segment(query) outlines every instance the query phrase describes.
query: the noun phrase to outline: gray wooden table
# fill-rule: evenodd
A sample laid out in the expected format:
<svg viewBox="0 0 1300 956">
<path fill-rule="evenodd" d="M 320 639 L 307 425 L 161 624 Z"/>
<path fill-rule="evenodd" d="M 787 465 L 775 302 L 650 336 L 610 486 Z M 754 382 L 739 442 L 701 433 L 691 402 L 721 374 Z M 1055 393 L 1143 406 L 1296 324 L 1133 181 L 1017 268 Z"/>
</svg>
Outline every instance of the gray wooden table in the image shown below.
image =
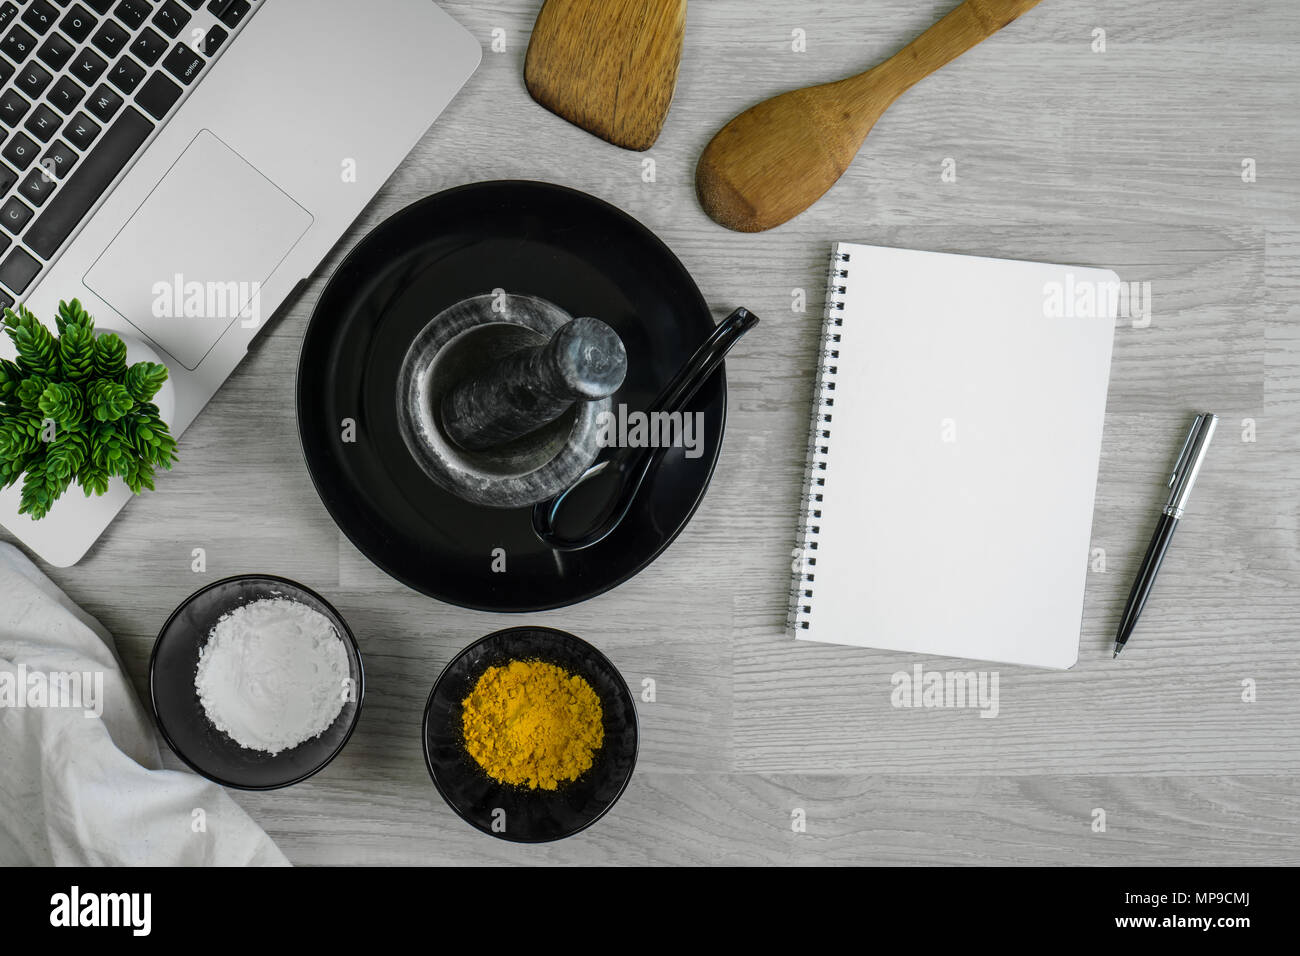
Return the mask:
<svg viewBox="0 0 1300 956">
<path fill-rule="evenodd" d="M 523 57 L 539 0 L 448 0 L 443 4 L 485 44 L 483 66 L 331 257 L 292 313 L 270 332 L 184 438 L 181 467 L 128 509 L 81 565 L 52 577 L 110 628 L 142 693 L 153 635 L 172 607 L 203 583 L 234 573 L 272 570 L 328 594 L 360 635 L 369 682 L 365 711 L 349 747 L 323 774 L 289 791 L 236 797 L 297 863 L 1105 863 L 1193 864 L 1300 863 L 1300 654 L 1300 509 L 1296 478 L 1300 446 L 1300 82 L 1293 71 L 1300 7 L 1285 0 L 1050 1 L 907 94 L 880 121 L 858 161 L 821 204 L 787 226 L 756 237 L 729 233 L 706 219 L 692 195 L 694 163 L 711 134 L 734 113 L 779 90 L 853 73 L 889 55 L 952 6 L 954 0 L 815 1 L 695 0 L 675 105 L 660 143 L 647 155 L 619 151 L 534 106 L 521 83 Z M 387 579 L 341 537 L 312 489 L 297 441 L 292 392 L 299 342 L 324 277 L 362 234 L 411 201 L 448 186 L 495 178 L 533 178 L 576 186 L 620 206 L 658 232 L 694 274 L 719 317 L 743 303 L 764 319 L 730 362 L 730 423 L 713 489 L 688 530 L 655 565 L 617 590 L 575 608 L 520 619 L 444 607 Z M 1079 664 L 1067 674 L 1000 667 L 1000 714 L 892 708 L 890 675 L 914 665 L 947 670 L 959 662 L 792 642 L 782 631 L 827 253 L 834 239 L 1109 267 L 1152 288 L 1151 325 L 1117 330 L 1093 539 L 1106 565 L 1090 575 Z M 571 629 L 606 650 L 636 690 L 653 677 L 657 700 L 640 704 L 643 749 L 627 795 L 597 827 L 565 843 L 529 848 L 505 844 L 468 829 L 437 797 L 422 763 L 419 728 L 422 706 L 438 671 L 459 648 L 491 630 L 527 621 Z M 1140 631 L 1121 662 L 1111 661 L 1110 638 L 1163 497 L 1160 486 L 1194 411 L 1217 411 L 1222 428 Z M 191 571 L 191 551 L 206 550 L 207 572 Z M 796 289 L 808 290 L 807 312 L 792 311 Z"/>
</svg>

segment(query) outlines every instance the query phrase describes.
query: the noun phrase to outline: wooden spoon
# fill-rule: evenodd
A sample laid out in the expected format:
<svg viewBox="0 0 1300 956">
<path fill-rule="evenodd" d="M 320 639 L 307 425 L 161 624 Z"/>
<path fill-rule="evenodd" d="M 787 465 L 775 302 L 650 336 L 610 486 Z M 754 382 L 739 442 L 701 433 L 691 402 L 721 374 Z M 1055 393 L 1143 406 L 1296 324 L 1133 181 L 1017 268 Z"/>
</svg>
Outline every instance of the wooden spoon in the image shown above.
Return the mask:
<svg viewBox="0 0 1300 956">
<path fill-rule="evenodd" d="M 708 215 L 720 224 L 738 231 L 759 232 L 781 224 L 808 208 L 834 184 L 852 162 L 870 130 L 895 99 L 919 81 L 990 36 L 1038 4 L 1041 0 L 967 0 L 886 62 L 848 79 L 788 92 L 765 101 L 736 116 L 716 134 L 703 153 L 697 167 L 696 186 L 700 202 Z"/>
</svg>

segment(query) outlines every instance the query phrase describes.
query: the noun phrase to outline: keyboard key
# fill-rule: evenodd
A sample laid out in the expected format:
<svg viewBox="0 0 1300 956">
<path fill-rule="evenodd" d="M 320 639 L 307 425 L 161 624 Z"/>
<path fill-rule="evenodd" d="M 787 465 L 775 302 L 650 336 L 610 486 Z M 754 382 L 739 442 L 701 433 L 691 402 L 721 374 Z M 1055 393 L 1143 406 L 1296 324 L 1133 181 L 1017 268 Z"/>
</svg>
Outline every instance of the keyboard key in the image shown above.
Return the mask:
<svg viewBox="0 0 1300 956">
<path fill-rule="evenodd" d="M 79 4 L 75 4 L 60 23 L 61 31 L 78 43 L 83 42 L 90 34 L 97 22 L 96 17 Z"/>
<path fill-rule="evenodd" d="M 176 38 L 191 18 L 191 14 L 173 0 L 167 0 L 154 17 L 152 22 L 170 38 Z"/>
<path fill-rule="evenodd" d="M 114 21 L 108 19 L 95 35 L 92 41 L 94 46 L 110 57 L 114 57 L 123 50 L 130 37 L 130 33 Z"/>
<path fill-rule="evenodd" d="M 78 113 L 64 130 L 64 136 L 75 146 L 84 152 L 88 149 L 101 130 L 100 126 L 92 120 L 84 113 Z"/>
<path fill-rule="evenodd" d="M 148 66 L 153 66 L 168 48 L 168 41 L 153 30 L 146 27 L 131 45 L 131 53 L 138 59 Z"/>
<path fill-rule="evenodd" d="M 128 57 L 123 57 L 113 68 L 110 72 L 108 78 L 111 83 L 124 93 L 129 95 L 146 75 L 145 69 Z"/>
<path fill-rule="evenodd" d="M 0 163 L 0 196 L 2 196 L 10 190 L 18 180 L 18 176 L 15 172 Z"/>
<path fill-rule="evenodd" d="M 6 160 L 20 171 L 25 171 L 37 157 L 39 150 L 38 146 L 25 133 L 17 132 L 0 153 Z"/>
<path fill-rule="evenodd" d="M 38 166 L 29 173 L 19 188 L 19 193 L 32 204 L 38 207 L 43 206 L 45 202 L 53 192 L 56 182 L 52 173 L 44 168 Z"/>
<path fill-rule="evenodd" d="M 11 127 L 16 127 L 29 110 L 31 105 L 28 101 L 15 91 L 11 89 L 5 91 L 0 97 L 0 122 Z"/>
<path fill-rule="evenodd" d="M 39 34 L 44 35 L 55 23 L 58 17 L 58 10 L 46 0 L 35 0 L 22 15 L 22 21 Z"/>
<path fill-rule="evenodd" d="M 38 58 L 56 72 L 61 70 L 75 52 L 75 46 L 61 35 L 56 33 L 50 36 L 41 47 L 38 52 Z"/>
<path fill-rule="evenodd" d="M 218 25 L 214 25 L 208 29 L 204 38 L 201 50 L 203 54 L 210 57 L 215 54 L 218 49 L 225 40 L 229 37 L 229 33 L 225 29 Z"/>
<path fill-rule="evenodd" d="M 135 109 L 128 107 L 64 183 L 48 206 L 32 225 L 25 239 L 36 254 L 48 259 L 54 255 L 152 133 L 154 125 Z M 0 281 L 4 281 L 4 269 L 0 266 Z"/>
<path fill-rule="evenodd" d="M 19 234 L 33 216 L 33 210 L 16 197 L 10 197 L 0 209 L 0 225 L 15 235 Z"/>
<path fill-rule="evenodd" d="M 85 0 L 92 10 L 100 14 L 107 13 L 113 4 L 114 0 Z"/>
<path fill-rule="evenodd" d="M 85 90 L 69 77 L 62 77 L 55 85 L 48 97 L 50 103 L 65 115 L 70 115 L 85 96 Z"/>
<path fill-rule="evenodd" d="M 0 57 L 0 84 L 6 83 L 15 74 L 15 67 L 2 57 Z"/>
<path fill-rule="evenodd" d="M 177 43 L 163 62 L 163 66 L 186 85 L 190 85 L 202 69 L 205 61 L 188 46 L 182 43 Z"/>
<path fill-rule="evenodd" d="M 42 269 L 40 263 L 22 248 L 15 248 L 0 266 L 0 281 L 17 295 L 22 295 Z"/>
<path fill-rule="evenodd" d="M 37 63 L 31 62 L 21 69 L 14 81 L 14 85 L 28 95 L 34 98 L 40 96 L 52 80 L 51 74 Z"/>
<path fill-rule="evenodd" d="M 58 179 L 66 178 L 77 159 L 76 153 L 66 144 L 60 140 L 56 140 L 41 159 L 41 165 L 46 172 L 51 173 Z"/>
<path fill-rule="evenodd" d="M 233 0 L 219 16 L 220 20 L 228 27 L 233 29 L 239 25 L 251 10 L 251 4 L 246 0 Z"/>
<path fill-rule="evenodd" d="M 57 132 L 62 122 L 62 118 L 46 104 L 40 104 L 29 117 L 24 125 L 26 129 L 42 141 L 48 143 Z"/>
<path fill-rule="evenodd" d="M 16 63 L 20 64 L 35 50 L 37 39 L 20 25 L 15 25 L 0 42 L 0 49 Z"/>
<path fill-rule="evenodd" d="M 136 96 L 136 102 L 156 119 L 162 120 L 182 94 L 182 88 L 161 73 L 154 73 L 144 85 Z"/>
<path fill-rule="evenodd" d="M 88 86 L 97 81 L 107 67 L 107 61 L 88 49 L 83 49 L 74 60 L 71 69 L 71 74 Z"/>
<path fill-rule="evenodd" d="M 0 291 L 0 310 L 11 308 L 15 303 L 16 300 L 2 291 Z M 0 253 L 11 244 L 9 240 L 5 238 L 3 246 L 0 246 Z"/>
<path fill-rule="evenodd" d="M 150 11 L 150 5 L 142 0 L 122 0 L 113 11 L 115 16 L 132 30 L 139 28 L 146 20 Z"/>
<path fill-rule="evenodd" d="M 201 8 L 203 4 L 203 0 L 184 0 L 185 4 L 195 11 Z"/>
<path fill-rule="evenodd" d="M 18 14 L 18 7 L 12 2 L 5 2 L 0 5 L 0 30 L 9 25 Z"/>
<path fill-rule="evenodd" d="M 121 97 L 105 85 L 101 85 L 94 93 L 86 105 L 91 115 L 104 122 L 108 122 L 121 106 L 123 101 Z"/>
</svg>

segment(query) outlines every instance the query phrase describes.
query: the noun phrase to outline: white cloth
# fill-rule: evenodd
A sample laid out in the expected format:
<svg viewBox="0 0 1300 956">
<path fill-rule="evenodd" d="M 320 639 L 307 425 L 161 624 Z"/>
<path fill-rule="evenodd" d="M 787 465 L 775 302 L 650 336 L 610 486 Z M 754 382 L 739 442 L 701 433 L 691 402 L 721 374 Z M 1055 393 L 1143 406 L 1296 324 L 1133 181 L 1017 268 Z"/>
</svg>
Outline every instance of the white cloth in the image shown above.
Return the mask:
<svg viewBox="0 0 1300 956">
<path fill-rule="evenodd" d="M 193 773 L 163 770 L 153 724 L 122 670 L 107 632 L 63 593 L 12 545 L 0 542 L 0 865 L 289 865 L 284 855 L 222 788 Z M 26 703 L 42 704 L 31 688 L 47 685 L 51 676 L 76 674 L 102 676 L 102 716 L 85 716 L 99 709 L 93 696 L 74 695 L 82 706 L 18 706 L 16 694 Z"/>
</svg>

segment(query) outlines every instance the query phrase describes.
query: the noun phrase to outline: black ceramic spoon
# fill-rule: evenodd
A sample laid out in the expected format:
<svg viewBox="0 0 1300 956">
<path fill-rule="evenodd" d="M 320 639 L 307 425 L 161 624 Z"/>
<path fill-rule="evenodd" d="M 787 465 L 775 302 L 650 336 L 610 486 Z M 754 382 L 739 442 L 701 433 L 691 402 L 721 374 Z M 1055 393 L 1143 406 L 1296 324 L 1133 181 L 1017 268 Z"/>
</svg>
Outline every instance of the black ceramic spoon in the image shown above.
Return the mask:
<svg viewBox="0 0 1300 956">
<path fill-rule="evenodd" d="M 553 498 L 537 503 L 533 510 L 533 529 L 540 539 L 559 551 L 574 551 L 591 547 L 608 537 L 622 521 L 666 447 L 662 446 L 620 450 L 591 466 L 573 485 Z M 650 415 L 680 413 L 702 386 L 721 365 L 734 345 L 760 321 L 745 308 L 739 308 L 720 324 L 678 372 L 648 410 Z M 578 537 L 565 537 L 556 532 L 556 518 L 567 497 L 590 480 L 612 469 L 619 473 L 618 492 L 604 512 L 604 518 L 591 529 Z"/>
</svg>

